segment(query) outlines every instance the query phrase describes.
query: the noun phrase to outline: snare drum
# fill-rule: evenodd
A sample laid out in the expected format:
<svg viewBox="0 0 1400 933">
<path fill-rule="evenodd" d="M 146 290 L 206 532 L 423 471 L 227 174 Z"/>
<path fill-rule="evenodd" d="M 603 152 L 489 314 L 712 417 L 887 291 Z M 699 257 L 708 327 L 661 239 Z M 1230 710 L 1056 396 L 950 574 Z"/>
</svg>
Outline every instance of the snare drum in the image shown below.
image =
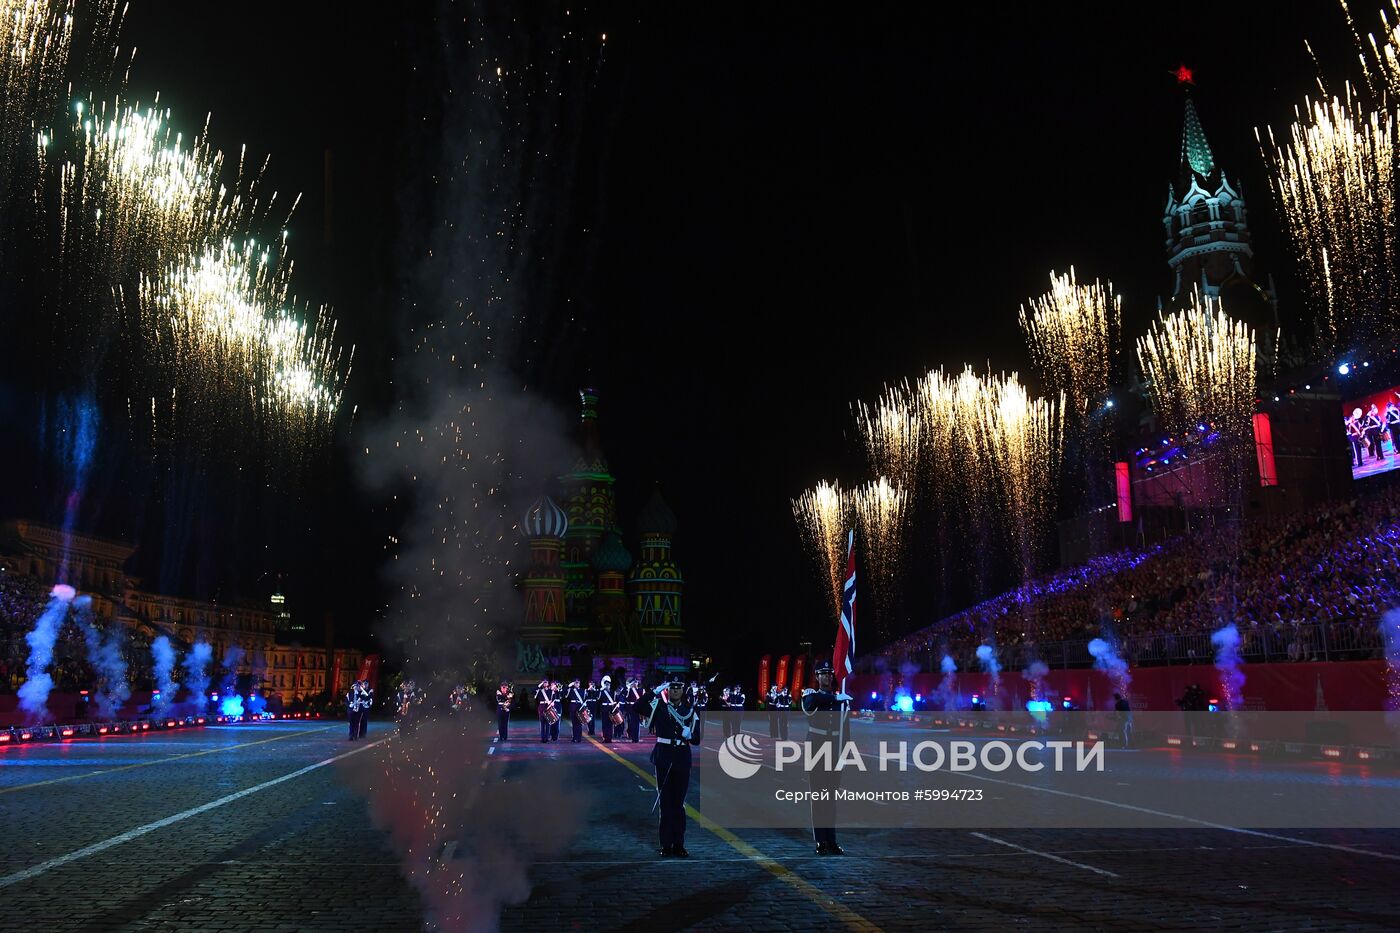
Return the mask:
<svg viewBox="0 0 1400 933">
<path fill-rule="evenodd" d="M 579 719 L 584 725 L 588 725 L 592 719 L 592 711 L 585 705 L 579 707 Z"/>
<path fill-rule="evenodd" d="M 614 707 L 610 712 L 609 716 L 611 721 L 614 726 L 622 726 L 625 721 L 625 716 L 619 708 Z"/>
<path fill-rule="evenodd" d="M 560 714 L 555 706 L 550 705 L 546 710 L 545 717 L 550 725 L 554 725 L 558 723 L 560 719 Z"/>
</svg>

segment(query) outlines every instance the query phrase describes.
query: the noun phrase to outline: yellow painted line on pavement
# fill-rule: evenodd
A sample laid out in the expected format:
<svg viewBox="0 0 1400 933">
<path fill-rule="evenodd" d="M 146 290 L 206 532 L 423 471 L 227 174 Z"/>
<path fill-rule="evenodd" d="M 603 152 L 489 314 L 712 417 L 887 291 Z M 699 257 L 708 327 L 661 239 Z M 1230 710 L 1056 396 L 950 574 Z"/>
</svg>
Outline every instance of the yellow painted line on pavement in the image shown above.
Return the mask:
<svg viewBox="0 0 1400 933">
<path fill-rule="evenodd" d="M 880 933 L 880 927 L 842 904 L 780 863 L 774 860 L 687 804 L 685 808 L 688 816 L 700 826 L 719 838 L 735 850 L 799 892 L 821 909 L 843 924 L 847 929 L 864 933 Z M 647 781 L 654 789 L 657 785 L 653 775 L 599 742 L 593 737 L 585 736 L 592 745 L 622 764 Z"/>
<path fill-rule="evenodd" d="M 72 781 L 99 775 L 116 773 L 139 768 L 151 766 L 264 744 L 292 737 L 309 735 L 328 730 L 338 726 L 326 726 L 316 729 L 291 732 L 285 734 L 251 742 L 213 748 L 198 752 L 177 755 L 155 760 L 52 779 L 11 787 L 0 787 L 0 795 L 50 785 Z M 23 765 L 20 761 L 15 765 Z"/>
</svg>

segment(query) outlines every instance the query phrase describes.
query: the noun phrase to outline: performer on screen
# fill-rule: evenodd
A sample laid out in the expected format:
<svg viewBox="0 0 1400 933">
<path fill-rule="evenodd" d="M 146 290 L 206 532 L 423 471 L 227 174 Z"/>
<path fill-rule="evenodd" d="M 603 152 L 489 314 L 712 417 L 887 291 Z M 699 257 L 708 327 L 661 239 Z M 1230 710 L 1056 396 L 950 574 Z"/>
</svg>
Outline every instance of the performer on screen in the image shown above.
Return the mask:
<svg viewBox="0 0 1400 933">
<path fill-rule="evenodd" d="M 1373 461 L 1382 459 L 1383 455 L 1381 436 L 1383 428 L 1383 422 L 1377 405 L 1371 403 L 1364 421 L 1364 428 L 1367 446 L 1369 447 Z"/>
<path fill-rule="evenodd" d="M 1400 456 L 1400 404 L 1392 401 L 1387 404 L 1384 416 L 1386 427 L 1390 440 L 1392 457 Z"/>
<path fill-rule="evenodd" d="M 1356 408 L 1345 422 L 1347 437 L 1352 449 L 1353 461 L 1353 468 L 1359 468 L 1363 463 L 1363 452 L 1364 438 L 1363 415 L 1362 409 Z"/>
</svg>

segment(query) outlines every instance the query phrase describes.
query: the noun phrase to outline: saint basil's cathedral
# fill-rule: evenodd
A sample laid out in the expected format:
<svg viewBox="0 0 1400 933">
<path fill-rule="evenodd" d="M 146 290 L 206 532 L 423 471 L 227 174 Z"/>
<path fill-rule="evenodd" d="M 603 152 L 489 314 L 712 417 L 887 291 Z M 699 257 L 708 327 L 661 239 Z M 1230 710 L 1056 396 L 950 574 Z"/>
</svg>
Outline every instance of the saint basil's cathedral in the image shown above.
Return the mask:
<svg viewBox="0 0 1400 933">
<path fill-rule="evenodd" d="M 522 678 L 547 673 L 588 678 L 621 668 L 638 677 L 648 668 L 673 669 L 688 667 L 681 613 L 683 579 L 671 553 L 677 518 L 656 490 L 635 519 L 637 558 L 627 547 L 616 504 L 615 485 L 601 442 L 598 393 L 590 388 L 580 391 L 579 456 L 570 472 L 560 478 L 559 499 L 541 495 L 523 515 L 519 531 L 528 542 L 528 566 L 518 581 L 524 596 L 524 618 L 517 647 L 517 675 Z"/>
</svg>

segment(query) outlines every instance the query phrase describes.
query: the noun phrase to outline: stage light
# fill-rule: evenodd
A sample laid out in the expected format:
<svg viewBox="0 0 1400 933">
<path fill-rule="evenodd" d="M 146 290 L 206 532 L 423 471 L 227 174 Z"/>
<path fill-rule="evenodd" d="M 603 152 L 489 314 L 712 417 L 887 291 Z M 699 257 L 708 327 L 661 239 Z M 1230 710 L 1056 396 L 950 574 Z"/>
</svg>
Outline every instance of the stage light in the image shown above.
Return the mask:
<svg viewBox="0 0 1400 933">
<path fill-rule="evenodd" d="M 1275 395 L 1273 399 L 1276 403 L 1280 401 L 1280 397 Z"/>
<path fill-rule="evenodd" d="M 1250 743 L 1250 752 L 1258 753 L 1261 749 L 1260 745 L 1256 743 Z"/>
<path fill-rule="evenodd" d="M 1368 368 L 1369 366 L 1369 361 L 1365 361 L 1367 362 L 1363 362 L 1363 368 Z"/>
<path fill-rule="evenodd" d="M 100 726 L 98 729 L 98 735 L 105 735 L 109 732 L 109 728 L 106 726 Z"/>
<path fill-rule="evenodd" d="M 1340 375 L 1345 376 L 1349 374 L 1351 370 L 1350 365 L 1346 363 L 1341 363 L 1338 368 L 1338 372 Z"/>
<path fill-rule="evenodd" d="M 1325 756 L 1333 758 L 1338 758 L 1342 757 L 1342 751 L 1340 748 L 1332 747 L 1325 747 L 1321 750 Z"/>
<path fill-rule="evenodd" d="M 31 740 L 33 736 L 32 732 L 26 731 L 20 733 L 20 741 L 27 741 Z"/>
<path fill-rule="evenodd" d="M 61 738 L 69 738 L 73 737 L 74 733 L 73 728 L 69 727 L 64 727 L 61 731 Z"/>
<path fill-rule="evenodd" d="M 1174 736 L 1169 736 L 1167 739 L 1167 744 L 1174 746 L 1179 746 L 1182 744 L 1182 740 L 1178 737 Z"/>
<path fill-rule="evenodd" d="M 871 696 L 871 700 L 875 700 L 879 697 L 878 696 L 877 692 L 872 691 Z"/>
<path fill-rule="evenodd" d="M 1211 698 L 1208 703 L 1208 712 L 1219 712 L 1219 701 L 1215 698 Z"/>
<path fill-rule="evenodd" d="M 144 721 L 141 725 L 141 731 L 147 731 L 150 727 L 150 723 Z"/>
<path fill-rule="evenodd" d="M 1064 696 L 1062 700 L 1062 708 L 1066 710 L 1070 709 L 1072 705 L 1072 698 L 1068 696 Z"/>
<path fill-rule="evenodd" d="M 206 724 L 206 719 L 203 717 L 198 717 L 196 721 L 197 725 L 202 725 Z"/>
<path fill-rule="evenodd" d="M 171 721 L 167 721 L 166 726 L 168 728 L 174 728 L 177 726 L 177 722 L 173 720 L 169 720 Z"/>
<path fill-rule="evenodd" d="M 1310 384 L 1306 384 L 1305 386 L 1305 390 L 1309 390 L 1311 389 L 1311 385 Z"/>
<path fill-rule="evenodd" d="M 1053 704 L 1045 700 L 1032 700 L 1027 702 L 1026 707 L 1029 712 L 1036 713 L 1049 713 L 1053 708 Z"/>
<path fill-rule="evenodd" d="M 9 732 L 0 733 L 0 744 L 8 743 L 12 741 L 12 736 Z"/>
<path fill-rule="evenodd" d="M 1106 403 L 1105 407 L 1111 410 L 1114 406 L 1114 400 L 1110 399 Z"/>
</svg>

